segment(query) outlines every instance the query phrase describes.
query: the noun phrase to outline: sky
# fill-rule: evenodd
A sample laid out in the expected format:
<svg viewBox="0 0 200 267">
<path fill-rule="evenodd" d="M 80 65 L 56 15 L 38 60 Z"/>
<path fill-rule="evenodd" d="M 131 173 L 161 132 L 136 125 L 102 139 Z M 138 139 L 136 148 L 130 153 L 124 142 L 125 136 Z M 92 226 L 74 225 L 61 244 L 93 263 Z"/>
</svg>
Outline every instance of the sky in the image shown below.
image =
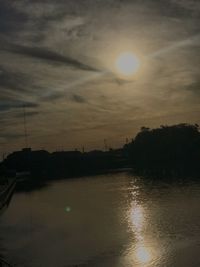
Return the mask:
<svg viewBox="0 0 200 267">
<path fill-rule="evenodd" d="M 34 149 L 59 150 L 67 150 L 80 149 L 84 146 L 85 150 L 98 149 L 103 149 L 105 138 L 108 146 L 113 148 L 122 146 L 127 138 L 132 139 L 143 125 L 151 128 L 179 123 L 200 123 L 200 25 L 200 2 L 196 0 L 50 0 L 43 1 L 37 0 L 0 0 L 0 137 L 0 152 L 5 153 L 20 149 L 26 146 L 24 135 L 24 109 L 26 116 L 26 123 L 28 138 L 28 145 Z M 138 58 L 140 65 L 136 73 L 129 77 L 124 77 L 117 72 L 115 62 L 122 52 L 130 52 Z"/>
</svg>

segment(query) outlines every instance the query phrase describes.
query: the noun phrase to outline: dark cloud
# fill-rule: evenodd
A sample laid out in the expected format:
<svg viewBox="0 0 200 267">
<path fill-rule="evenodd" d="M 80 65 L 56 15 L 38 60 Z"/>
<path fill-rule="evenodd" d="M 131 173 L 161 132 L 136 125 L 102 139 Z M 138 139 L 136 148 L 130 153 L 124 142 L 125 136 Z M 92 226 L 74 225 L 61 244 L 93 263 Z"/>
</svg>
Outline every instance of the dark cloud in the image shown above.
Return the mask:
<svg viewBox="0 0 200 267">
<path fill-rule="evenodd" d="M 168 17 L 172 17 L 177 18 L 177 17 L 182 18 L 187 17 L 189 14 L 188 10 L 178 4 L 177 2 L 173 1 L 159 0 L 161 1 L 149 1 L 151 6 L 155 6 L 153 7 L 157 9 L 157 10 L 159 9 L 160 16 L 161 15 Z"/>
<path fill-rule="evenodd" d="M 26 86 L 29 81 L 28 77 L 25 75 L 19 72 L 13 71 L 15 70 L 10 70 L 0 66 L 0 87 L 2 87 L 2 89 L 10 89 L 15 91 L 19 91 L 22 92 L 27 90 Z"/>
<path fill-rule="evenodd" d="M 186 91 L 187 90 L 191 92 L 196 96 L 200 96 L 200 80 L 198 80 L 194 82 L 186 87 Z"/>
<path fill-rule="evenodd" d="M 0 103 L 0 112 L 9 111 L 7 110 L 16 109 L 20 109 L 20 108 L 22 109 L 23 107 L 28 108 L 35 108 L 39 107 L 39 104 L 32 102 L 28 102 L 17 100 L 6 100 L 8 101 L 4 101 Z"/>
<path fill-rule="evenodd" d="M 133 81 L 131 80 L 126 80 L 118 78 L 114 77 L 116 78 L 113 78 L 113 82 L 114 82 L 119 85 L 121 85 L 133 83 Z"/>
<path fill-rule="evenodd" d="M 73 94 L 69 96 L 67 96 L 66 92 L 54 92 L 50 93 L 46 95 L 41 97 L 41 101 L 43 101 L 48 102 L 46 101 L 53 102 L 60 100 L 58 99 L 63 99 L 65 98 L 66 100 L 70 100 L 70 101 L 82 104 L 82 103 L 86 103 L 88 101 L 82 96 L 77 94 Z"/>
<path fill-rule="evenodd" d="M 83 96 L 75 94 L 74 93 L 71 97 L 72 101 L 76 102 L 77 103 L 82 103 L 80 104 L 85 103 L 88 101 L 83 97 Z"/>
<path fill-rule="evenodd" d="M 64 97 L 64 93 L 62 92 L 51 92 L 49 93 L 48 93 L 40 97 L 40 101 L 45 102 L 50 102 L 48 101 L 53 102 L 54 102 L 58 100 L 59 100 L 59 99 Z"/>
<path fill-rule="evenodd" d="M 37 111 L 26 111 L 25 115 L 26 113 L 26 117 L 32 117 L 37 115 L 40 113 Z M 20 113 L 15 115 L 16 118 L 20 118 L 24 117 L 24 112 L 22 112 Z"/>
<path fill-rule="evenodd" d="M 0 1 L 0 33 L 5 34 L 16 34 L 16 32 L 21 30 L 25 27 L 24 26 L 28 19 L 27 15 L 22 12 L 20 12 L 15 9 L 10 5 L 9 6 L 9 1 Z"/>
<path fill-rule="evenodd" d="M 63 55 L 62 55 L 47 48 L 31 47 L 22 45 L 12 44 L 1 44 L 1 50 L 14 53 L 21 55 L 27 56 L 41 60 L 44 60 L 49 62 L 50 63 L 60 63 L 65 64 L 76 69 L 78 69 L 88 71 L 98 71 L 97 69 L 90 66 L 86 64 L 82 63 L 77 60 L 67 56 Z"/>
</svg>

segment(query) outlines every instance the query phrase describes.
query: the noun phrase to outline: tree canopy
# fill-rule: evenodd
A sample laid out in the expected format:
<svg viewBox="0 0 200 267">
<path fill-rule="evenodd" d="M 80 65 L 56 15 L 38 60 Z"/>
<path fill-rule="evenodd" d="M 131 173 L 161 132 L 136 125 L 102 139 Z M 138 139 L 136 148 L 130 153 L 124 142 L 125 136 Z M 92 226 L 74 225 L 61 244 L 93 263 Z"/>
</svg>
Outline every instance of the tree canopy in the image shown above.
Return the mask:
<svg viewBox="0 0 200 267">
<path fill-rule="evenodd" d="M 151 170 L 174 170 L 179 171 L 194 170 L 196 171 L 200 162 L 200 137 L 199 126 L 196 124 L 193 125 L 189 124 L 177 124 L 179 125 L 167 126 L 161 126 L 155 129 L 150 129 L 146 127 L 142 127 L 140 131 L 132 142 L 126 146 L 128 153 L 130 159 L 136 169 Z"/>
</svg>

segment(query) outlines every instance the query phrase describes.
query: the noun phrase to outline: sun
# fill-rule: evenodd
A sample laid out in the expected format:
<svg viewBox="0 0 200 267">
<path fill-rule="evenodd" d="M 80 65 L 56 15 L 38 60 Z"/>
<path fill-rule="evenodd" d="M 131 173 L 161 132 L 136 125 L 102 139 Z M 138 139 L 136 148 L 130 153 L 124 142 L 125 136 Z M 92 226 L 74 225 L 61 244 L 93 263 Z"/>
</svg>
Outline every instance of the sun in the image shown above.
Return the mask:
<svg viewBox="0 0 200 267">
<path fill-rule="evenodd" d="M 127 76 L 131 76 L 136 73 L 140 66 L 140 64 L 139 60 L 133 53 L 129 52 L 123 52 L 125 53 L 121 53 L 117 58 L 115 64 L 116 68 L 119 73 L 119 74 L 129 77 Z"/>
</svg>

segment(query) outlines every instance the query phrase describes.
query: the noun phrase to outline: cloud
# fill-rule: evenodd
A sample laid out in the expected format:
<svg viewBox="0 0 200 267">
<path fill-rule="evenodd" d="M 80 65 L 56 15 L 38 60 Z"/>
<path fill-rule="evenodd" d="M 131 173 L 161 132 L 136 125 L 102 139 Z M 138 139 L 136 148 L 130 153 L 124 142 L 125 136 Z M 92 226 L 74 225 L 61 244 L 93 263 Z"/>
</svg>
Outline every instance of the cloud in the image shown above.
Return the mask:
<svg viewBox="0 0 200 267">
<path fill-rule="evenodd" d="M 32 117 L 37 115 L 40 114 L 38 111 L 26 111 L 25 116 L 28 117 Z M 14 116 L 17 118 L 23 118 L 24 116 L 24 112 L 22 112 L 17 114 Z"/>
<path fill-rule="evenodd" d="M 44 60 L 49 62 L 50 63 L 58 63 L 65 64 L 76 69 L 88 71 L 98 71 L 97 69 L 90 66 L 86 64 L 82 63 L 77 60 L 67 56 L 63 55 L 60 54 L 54 51 L 49 50 L 48 48 L 30 47 L 21 45 L 13 44 L 6 44 L 0 46 L 0 48 L 5 51 L 15 53 L 21 55 L 27 56 L 41 60 Z"/>
<path fill-rule="evenodd" d="M 28 77 L 25 75 L 19 72 L 13 71 L 15 70 L 10 70 L 2 66 L 0 66 L 0 88 L 1 86 L 3 90 L 8 89 L 9 89 L 20 92 L 26 91 L 26 86 L 29 81 Z"/>
<path fill-rule="evenodd" d="M 75 94 L 74 93 L 71 97 L 71 100 L 77 103 L 83 104 L 81 103 L 86 103 L 87 101 L 83 96 Z"/>
<path fill-rule="evenodd" d="M 22 109 L 24 107 L 29 109 L 30 108 L 35 108 L 39 107 L 39 104 L 32 102 L 26 102 L 18 100 L 13 100 L 7 101 L 9 100 L 5 101 L 4 99 L 4 101 L 0 103 L 0 112 L 9 111 L 7 110 L 16 109 Z"/>
<path fill-rule="evenodd" d="M 177 5 L 178 6 L 183 8 L 189 11 L 193 11 L 193 17 L 196 13 L 196 15 L 199 15 L 200 5 L 199 1 L 197 0 L 189 0 L 191 1 L 185 0 L 171 0 L 172 3 Z"/>
<path fill-rule="evenodd" d="M 40 101 L 45 102 L 50 102 L 48 101 L 53 102 L 54 102 L 62 98 L 63 98 L 64 94 L 63 92 L 50 92 L 50 93 L 43 95 L 40 97 Z"/>
<path fill-rule="evenodd" d="M 28 19 L 27 15 L 20 11 L 18 11 L 10 5 L 9 4 L 7 1 L 1 1 L 0 4 L 1 5 L 0 12 L 0 33 L 3 34 L 7 35 L 8 33 L 11 34 L 15 35 L 16 32 L 18 32 L 24 28 L 24 26 Z"/>
</svg>

